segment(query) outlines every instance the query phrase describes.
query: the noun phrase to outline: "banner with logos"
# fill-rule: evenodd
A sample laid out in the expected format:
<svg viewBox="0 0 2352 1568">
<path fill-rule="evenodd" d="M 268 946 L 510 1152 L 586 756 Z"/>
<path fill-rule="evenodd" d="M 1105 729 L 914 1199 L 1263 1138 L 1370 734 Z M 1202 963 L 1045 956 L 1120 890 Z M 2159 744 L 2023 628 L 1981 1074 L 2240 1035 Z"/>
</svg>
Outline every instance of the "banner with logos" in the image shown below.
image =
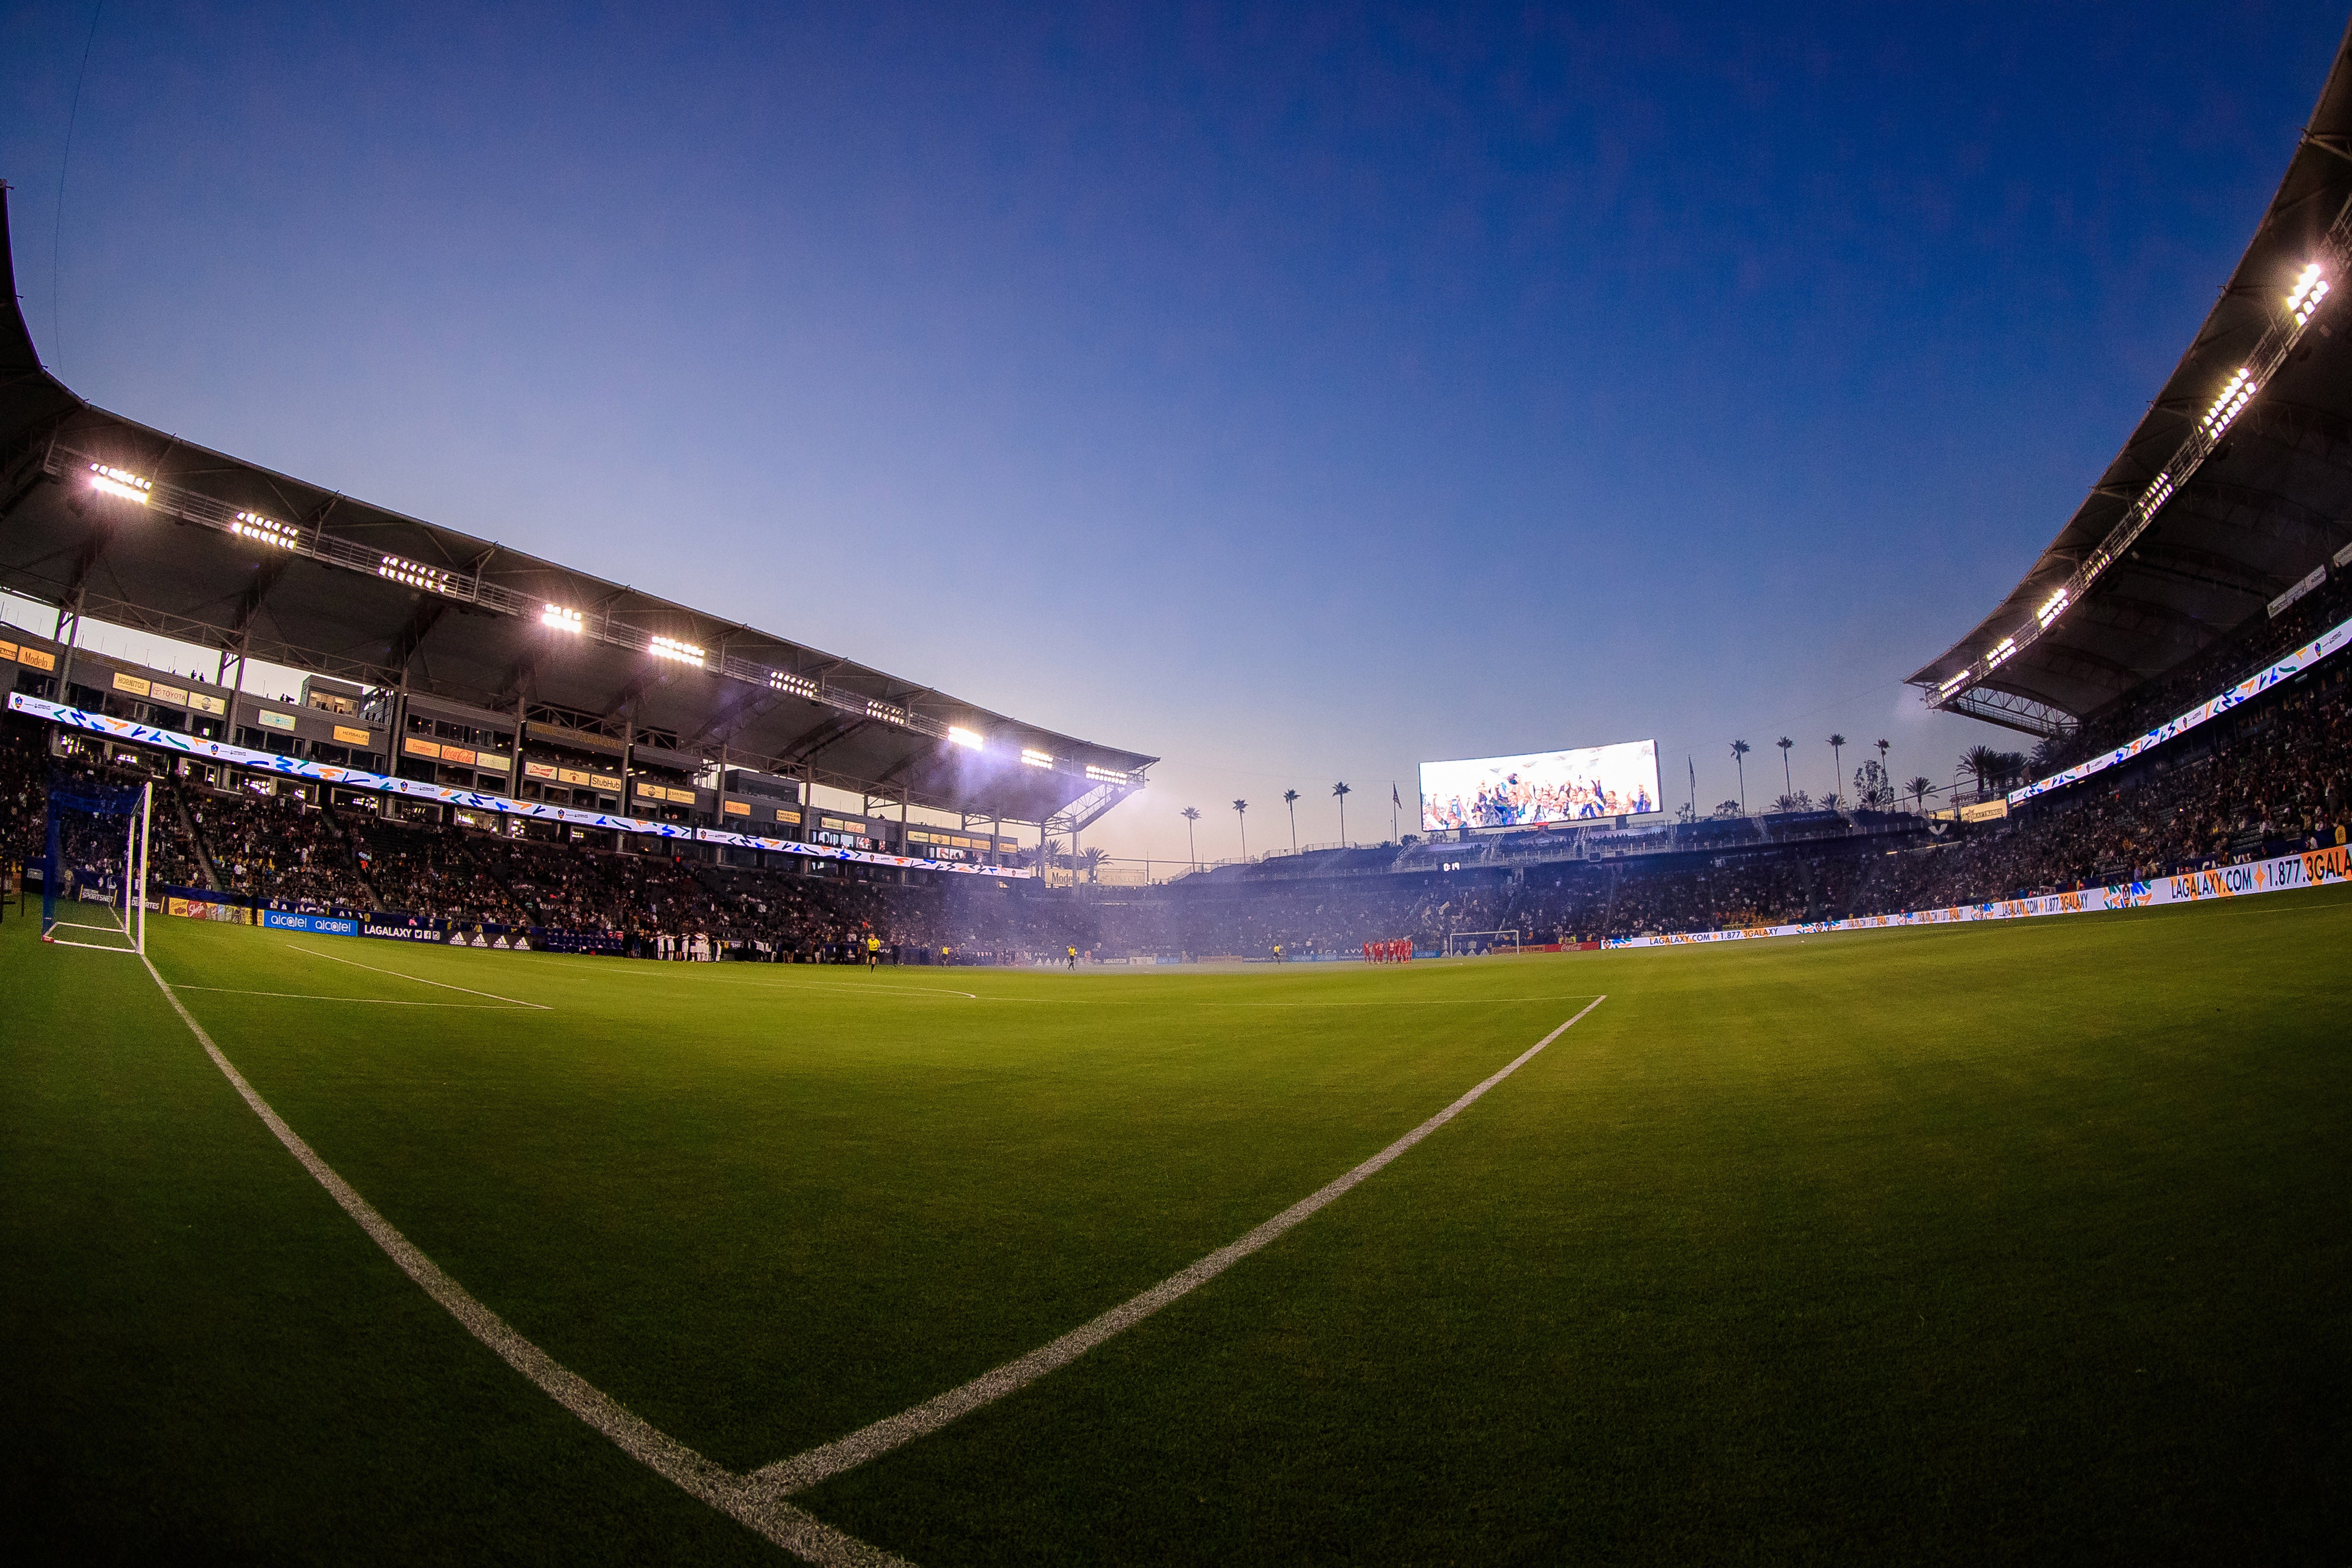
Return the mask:
<svg viewBox="0 0 2352 1568">
<path fill-rule="evenodd" d="M 2010 793 L 2005 799 L 2013 807 L 2044 793 L 2065 786 L 2134 758 L 2252 699 L 2273 686 L 2304 672 L 2352 642 L 2352 619 L 2329 629 L 2263 671 L 2119 748 Z"/>
<path fill-rule="evenodd" d="M 1609 949 L 1675 946 L 1817 933 L 2107 911 L 2187 903 L 2352 882 L 2352 846 L 2335 846 L 2293 856 L 2138 882 L 2088 888 L 2076 891 L 1895 914 L 1717 931 L 1611 939 L 1601 945 Z"/>
</svg>

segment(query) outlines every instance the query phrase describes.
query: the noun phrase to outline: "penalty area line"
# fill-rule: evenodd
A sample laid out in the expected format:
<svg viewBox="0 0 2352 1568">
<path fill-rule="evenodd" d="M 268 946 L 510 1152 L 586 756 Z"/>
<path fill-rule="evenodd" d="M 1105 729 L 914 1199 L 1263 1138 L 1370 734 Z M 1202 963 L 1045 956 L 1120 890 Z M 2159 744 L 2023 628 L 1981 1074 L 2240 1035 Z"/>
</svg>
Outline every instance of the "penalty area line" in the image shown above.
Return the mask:
<svg viewBox="0 0 2352 1568">
<path fill-rule="evenodd" d="M 649 1424 L 554 1360 L 446 1275 L 339 1176 L 275 1111 L 230 1062 L 143 953 L 142 963 L 172 1007 L 225 1078 L 277 1139 L 394 1264 L 483 1344 L 575 1416 L 656 1474 L 804 1561 L 833 1568 L 906 1568 L 903 1560 L 848 1534 L 783 1501 L 773 1490 L 729 1471 Z"/>
<path fill-rule="evenodd" d="M 424 984 L 484 997 L 517 1007 L 539 1010 L 554 1010 L 550 1006 L 495 994 L 427 979 L 403 972 L 387 969 L 289 942 L 289 950 Z"/>
<path fill-rule="evenodd" d="M 1390 1164 L 1519 1069 L 1606 1000 L 1602 994 L 1454 1102 L 1363 1163 L 1225 1247 L 1041 1348 L 899 1414 L 752 1472 L 751 1482 L 769 1486 L 780 1501 L 941 1428 L 1035 1382 L 1217 1277 L 1239 1260 L 1269 1244 Z"/>
<path fill-rule="evenodd" d="M 306 994 L 292 994 L 183 984 L 177 989 L 182 991 L 247 995 L 283 999 L 319 1000 L 358 1004 L 467 1010 L 522 1010 L 528 1005 L 505 1003 L 478 1003 L 460 1004 Z M 114 951 L 132 952 L 127 948 Z"/>
</svg>

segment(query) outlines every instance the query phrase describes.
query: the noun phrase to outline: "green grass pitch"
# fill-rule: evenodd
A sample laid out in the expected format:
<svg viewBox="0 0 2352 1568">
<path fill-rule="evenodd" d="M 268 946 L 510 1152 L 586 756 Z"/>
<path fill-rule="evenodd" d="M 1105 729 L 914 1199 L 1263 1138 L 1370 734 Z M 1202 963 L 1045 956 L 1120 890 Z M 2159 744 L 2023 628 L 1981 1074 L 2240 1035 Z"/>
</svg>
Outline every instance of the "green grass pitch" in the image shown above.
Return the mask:
<svg viewBox="0 0 2352 1568">
<path fill-rule="evenodd" d="M 1685 949 L 1412 964 L 1084 973 L 690 965 L 451 952 L 156 920 L 153 961 L 258 1093 L 407 1238 L 548 1353 L 685 1444 L 745 1471 L 891 1415 L 1044 1343 L 1230 1241 L 1391 1142 L 1605 992 L 1604 1005 L 1458 1119 L 1260 1254 L 1042 1382 L 796 1499 L 817 1517 L 927 1567 L 989 1562 L 2346 1561 L 2352 1526 L 2352 1036 L 2345 1003 L 2352 898 L 2330 890 L 2177 910 Z M 241 1102 L 131 958 L 41 949 L 14 910 L 0 937 L 0 1345 L 6 1397 L 5 1530 L 36 1561 L 780 1562 L 775 1549 L 624 1457 L 479 1345 L 374 1247 Z"/>
</svg>

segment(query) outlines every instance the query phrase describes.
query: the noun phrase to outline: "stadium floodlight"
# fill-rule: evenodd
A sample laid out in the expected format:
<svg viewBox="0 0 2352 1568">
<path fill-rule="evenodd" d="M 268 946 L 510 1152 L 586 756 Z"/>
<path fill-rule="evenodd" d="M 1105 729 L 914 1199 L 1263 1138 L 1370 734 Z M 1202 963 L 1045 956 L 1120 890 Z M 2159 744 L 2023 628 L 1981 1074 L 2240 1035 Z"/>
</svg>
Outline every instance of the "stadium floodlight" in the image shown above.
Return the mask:
<svg viewBox="0 0 2352 1568">
<path fill-rule="evenodd" d="M 866 710 L 868 717 L 886 722 L 903 726 L 908 722 L 905 710 L 875 699 L 868 699 L 866 704 Z"/>
<path fill-rule="evenodd" d="M 687 642 L 655 634 L 651 638 L 647 650 L 653 657 L 701 666 L 706 657 L 704 648 Z"/>
<path fill-rule="evenodd" d="M 2069 590 L 2062 587 L 2044 603 L 2037 612 L 2037 617 L 2042 627 L 2046 630 L 2066 607 L 2070 601 Z"/>
<path fill-rule="evenodd" d="M 983 744 L 983 739 L 978 732 L 965 727 L 950 725 L 947 739 L 952 744 L 972 749 L 981 749 Z"/>
<path fill-rule="evenodd" d="M 455 574 L 446 570 L 430 566 L 392 554 L 384 554 L 380 557 L 378 576 L 413 587 L 443 594 L 454 594 L 452 584 Z"/>
<path fill-rule="evenodd" d="M 1938 687 L 1937 696 L 1940 699 L 1949 696 L 1955 689 L 1969 680 L 1972 672 L 1972 667 L 1961 670 L 1947 679 Z"/>
<path fill-rule="evenodd" d="M 1997 668 L 2018 650 L 2016 639 L 2013 636 L 2002 639 L 1987 656 L 1986 666 L 1988 670 Z"/>
<path fill-rule="evenodd" d="M 230 526 L 230 531 L 236 535 L 276 547 L 292 549 L 299 544 L 299 529 L 252 511 L 238 511 Z"/>
<path fill-rule="evenodd" d="M 1124 784 L 1130 782 L 1130 775 L 1123 771 L 1108 769 L 1093 764 L 1087 764 L 1085 771 L 1087 778 L 1099 782 Z"/>
<path fill-rule="evenodd" d="M 89 466 L 91 488 L 104 494 L 129 500 L 142 506 L 149 504 L 153 481 L 125 470 L 93 461 Z"/>
<path fill-rule="evenodd" d="M 1021 760 L 1026 765 L 1038 768 L 1050 769 L 1054 766 L 1054 760 L 1050 753 L 1025 747 L 1021 752 Z"/>
<path fill-rule="evenodd" d="M 773 689 L 802 697 L 811 700 L 818 700 L 821 696 L 821 689 L 818 682 L 809 678 L 790 672 L 779 670 L 769 670 L 767 684 Z"/>
<path fill-rule="evenodd" d="M 581 611 L 550 603 L 545 605 L 541 617 L 541 624 L 551 628 L 577 635 L 584 631 L 584 618 Z"/>
<path fill-rule="evenodd" d="M 2330 289 L 2329 285 L 2321 276 L 2321 265 L 2315 262 L 2305 267 L 2286 300 L 2286 306 L 2298 326 L 2306 324 Z"/>
<path fill-rule="evenodd" d="M 2249 368 L 2241 367 L 2210 408 L 2200 424 L 2210 435 L 2219 436 L 2238 415 L 2259 388 Z"/>
</svg>

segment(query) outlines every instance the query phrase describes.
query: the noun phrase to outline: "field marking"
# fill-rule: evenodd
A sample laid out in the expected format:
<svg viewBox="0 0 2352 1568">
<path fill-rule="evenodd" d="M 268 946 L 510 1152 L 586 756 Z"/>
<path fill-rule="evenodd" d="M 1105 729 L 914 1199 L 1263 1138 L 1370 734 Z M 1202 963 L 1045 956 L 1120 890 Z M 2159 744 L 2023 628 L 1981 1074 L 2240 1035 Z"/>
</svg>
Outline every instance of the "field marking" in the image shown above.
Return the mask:
<svg viewBox="0 0 2352 1568">
<path fill-rule="evenodd" d="M 387 969 L 289 942 L 289 950 L 425 984 L 485 997 L 518 1007 L 538 1010 L 555 1010 L 548 1005 L 427 979 L 403 972 Z"/>
<path fill-rule="evenodd" d="M 1378 1153 L 1234 1241 L 1049 1343 L 912 1408 L 753 1472 L 749 1480 L 772 1488 L 778 1501 L 879 1457 L 1025 1387 L 1208 1282 L 1245 1257 L 1271 1243 L 1382 1169 L 1505 1080 L 1605 1001 L 1605 993 L 1495 1073 Z"/>
<path fill-rule="evenodd" d="M 1198 1001 L 1192 1005 L 1205 1006 L 1261 1007 L 1389 1007 L 1398 1005 L 1486 1005 L 1570 1000 L 1600 999 L 1600 994 L 1577 994 L 1566 995 L 1430 999 L 1396 999 L 1324 1001 Z"/>
<path fill-rule="evenodd" d="M 231 1064 L 150 960 L 139 954 L 152 978 L 218 1069 L 279 1142 L 393 1261 L 477 1339 L 574 1415 L 652 1471 L 804 1561 L 832 1568 L 906 1568 L 903 1560 L 823 1522 L 665 1434 L 547 1355 L 440 1269 L 341 1179 L 274 1110 Z"/>
<path fill-rule="evenodd" d="M 291 994 L 244 989 L 186 984 L 183 983 L 177 989 L 184 991 L 249 995 L 286 999 L 320 1000 L 360 1004 L 470 1010 L 521 1010 L 517 1004 L 458 1004 L 305 994 Z"/>
</svg>

